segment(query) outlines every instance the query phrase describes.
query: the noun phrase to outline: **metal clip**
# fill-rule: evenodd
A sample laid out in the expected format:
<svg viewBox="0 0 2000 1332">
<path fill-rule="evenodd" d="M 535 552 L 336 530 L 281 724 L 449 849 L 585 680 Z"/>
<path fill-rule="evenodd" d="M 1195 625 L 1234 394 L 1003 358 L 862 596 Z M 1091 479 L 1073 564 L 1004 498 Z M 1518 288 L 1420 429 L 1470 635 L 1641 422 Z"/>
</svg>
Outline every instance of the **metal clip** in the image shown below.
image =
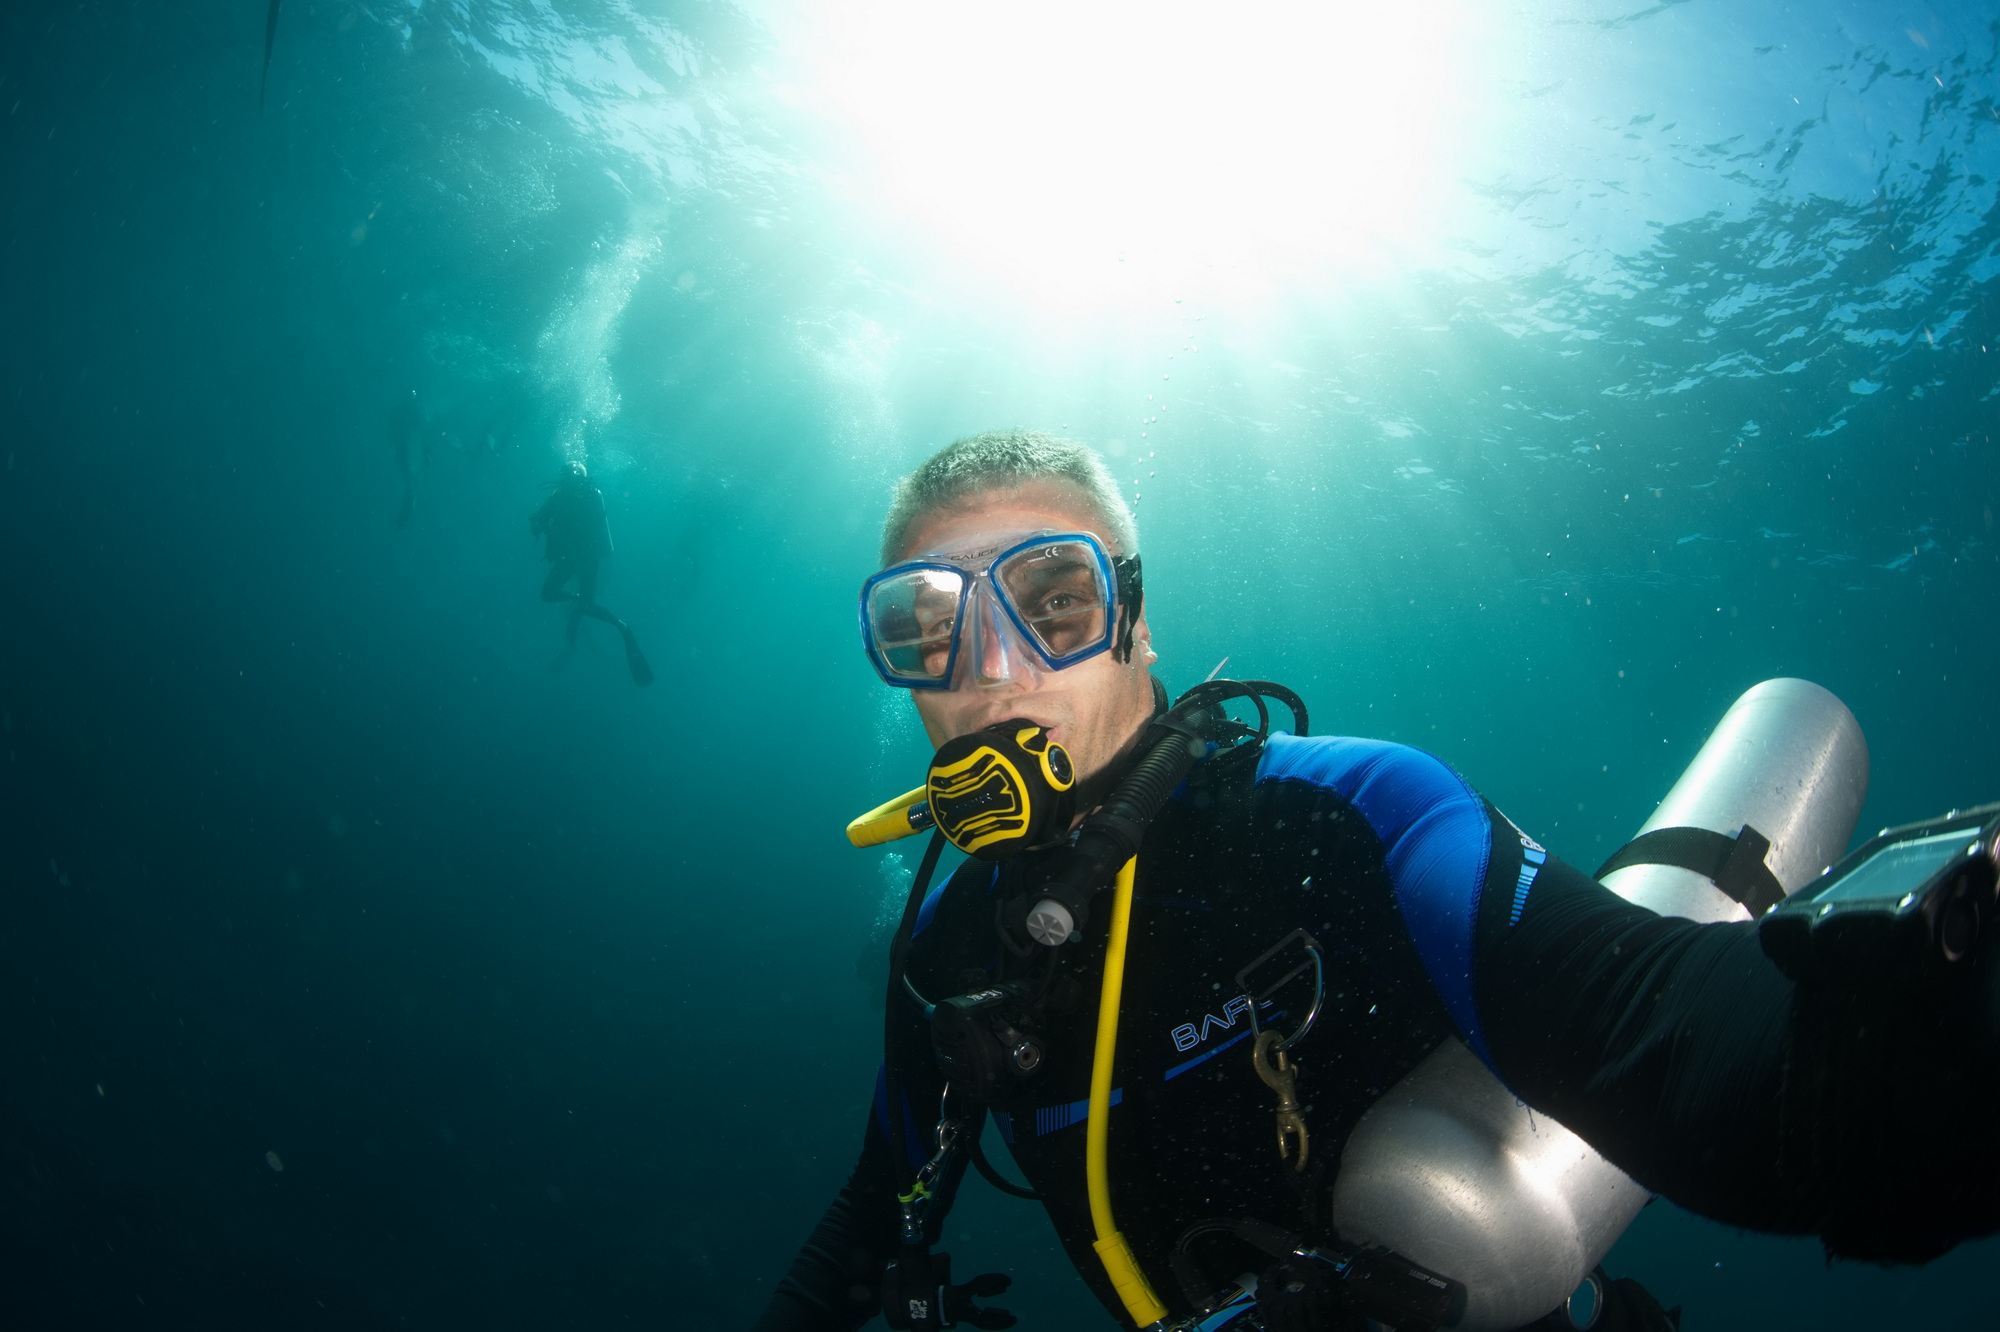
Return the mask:
<svg viewBox="0 0 2000 1332">
<path fill-rule="evenodd" d="M 1241 991 L 1252 999 L 1249 1015 L 1252 1029 L 1261 1036 L 1260 1008 L 1282 989 L 1304 973 L 1309 965 L 1313 974 L 1313 994 L 1309 1010 L 1291 1034 L 1283 1038 L 1278 1048 L 1285 1051 L 1295 1045 L 1309 1033 L 1321 1012 L 1325 996 L 1325 972 L 1323 950 L 1316 938 L 1302 928 L 1294 930 L 1236 973 L 1235 980 Z M 1307 961 L 1299 963 L 1273 981 L 1260 987 L 1255 982 L 1263 970 L 1295 943 L 1307 954 Z"/>
<path fill-rule="evenodd" d="M 1297 1066 L 1288 1059 L 1283 1048 L 1285 1042 L 1276 1030 L 1266 1030 L 1258 1035 L 1253 1047 L 1253 1063 L 1258 1077 L 1278 1095 L 1276 1115 L 1276 1133 L 1278 1152 L 1281 1160 L 1290 1161 L 1295 1171 L 1304 1172 L 1309 1150 L 1309 1136 L 1296 1093 Z M 1291 1156 L 1295 1144 L 1296 1160 Z"/>
<path fill-rule="evenodd" d="M 952 1155 L 958 1147 L 963 1128 L 962 1122 L 947 1113 L 951 1087 L 947 1084 L 940 1103 L 940 1119 L 935 1128 L 936 1151 L 918 1171 L 909 1192 L 897 1195 L 900 1204 L 903 1243 L 919 1245 L 923 1243 L 929 1209 L 935 1198 L 934 1187 L 946 1171 Z"/>
</svg>

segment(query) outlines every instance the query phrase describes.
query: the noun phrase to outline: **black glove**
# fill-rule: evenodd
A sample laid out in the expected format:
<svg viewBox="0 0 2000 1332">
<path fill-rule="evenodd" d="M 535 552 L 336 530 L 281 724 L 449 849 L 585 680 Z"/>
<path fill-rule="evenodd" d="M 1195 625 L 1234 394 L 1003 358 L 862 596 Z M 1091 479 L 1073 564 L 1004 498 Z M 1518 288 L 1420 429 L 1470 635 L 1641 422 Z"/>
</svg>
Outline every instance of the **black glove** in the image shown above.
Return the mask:
<svg viewBox="0 0 2000 1332">
<path fill-rule="evenodd" d="M 926 1254 L 907 1250 L 885 1270 L 882 1289 L 884 1318 L 890 1328 L 910 1332 L 935 1332 L 964 1324 L 990 1332 L 1015 1326 L 1018 1318 L 1003 1308 L 977 1308 L 972 1301 L 999 1295 L 1011 1287 L 1011 1276 L 995 1272 L 980 1274 L 960 1285 L 951 1285 L 949 1253 Z"/>
<path fill-rule="evenodd" d="M 1011 1312 L 1001 1308 L 975 1308 L 972 1303 L 974 1298 L 984 1299 L 1003 1294 L 1011 1285 L 1011 1277 L 1002 1272 L 981 1273 L 964 1284 L 944 1287 L 944 1302 L 948 1328 L 960 1322 L 990 1332 L 1015 1326 L 1018 1320 Z"/>
<path fill-rule="evenodd" d="M 1321 1263 L 1303 1259 L 1290 1259 L 1279 1262 L 1259 1275 L 1256 1296 L 1257 1316 L 1267 1332 L 1332 1332 L 1347 1327 L 1351 1320 L 1331 1270 Z"/>
</svg>

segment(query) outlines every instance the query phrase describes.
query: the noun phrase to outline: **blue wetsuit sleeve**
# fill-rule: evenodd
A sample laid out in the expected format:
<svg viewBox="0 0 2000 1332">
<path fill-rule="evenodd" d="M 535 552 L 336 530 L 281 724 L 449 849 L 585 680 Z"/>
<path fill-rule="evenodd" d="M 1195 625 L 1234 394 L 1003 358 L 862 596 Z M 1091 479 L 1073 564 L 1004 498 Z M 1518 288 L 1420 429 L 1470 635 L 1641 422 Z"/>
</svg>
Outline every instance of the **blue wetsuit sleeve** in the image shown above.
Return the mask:
<svg viewBox="0 0 2000 1332">
<path fill-rule="evenodd" d="M 1362 816 L 1379 842 L 1399 915 L 1435 988 L 1463 1039 L 1483 1061 L 1492 1063 L 1475 996 L 1474 975 L 1476 925 L 1489 874 L 1494 834 L 1487 806 L 1454 771 L 1434 757 L 1402 745 L 1341 737 L 1296 738 L 1282 735 L 1271 738 L 1260 761 L 1258 781 L 1302 781 L 1332 792 Z"/>
</svg>

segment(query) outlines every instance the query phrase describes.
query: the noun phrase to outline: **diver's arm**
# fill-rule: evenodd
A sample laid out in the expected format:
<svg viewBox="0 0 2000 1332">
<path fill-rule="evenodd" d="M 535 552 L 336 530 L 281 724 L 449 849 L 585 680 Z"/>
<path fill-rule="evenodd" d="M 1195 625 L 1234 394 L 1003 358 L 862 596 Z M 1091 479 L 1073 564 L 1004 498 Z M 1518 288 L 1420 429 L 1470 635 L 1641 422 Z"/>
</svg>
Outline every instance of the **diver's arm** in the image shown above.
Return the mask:
<svg viewBox="0 0 2000 1332">
<path fill-rule="evenodd" d="M 882 1100 L 878 1100 L 869 1117 L 861 1157 L 853 1173 L 804 1244 L 753 1328 L 753 1332 L 852 1332 L 881 1310 L 883 1269 L 900 1252 L 900 1213 L 891 1146 L 886 1134 Z M 926 1228 L 928 1242 L 936 1244 L 968 1162 L 961 1152 L 938 1181 Z M 919 1118 L 913 1110 L 905 1116 L 906 1134 L 914 1164 L 920 1164 L 932 1144 L 930 1128 L 918 1128 Z M 912 1088 L 905 1107 L 936 1103 L 938 1087 L 926 1098 Z"/>
<path fill-rule="evenodd" d="M 1569 865 L 1549 858 L 1515 910 L 1523 858 L 1518 840 L 1496 815 L 1491 869 L 1480 906 L 1474 973 L 1481 1029 L 1497 1071 L 1520 1097 L 1570 1127 L 1645 1186 L 1697 1212 L 1740 1227 L 1822 1235 L 1831 1251 L 1852 1257 L 1919 1261 L 2000 1227 L 2000 1148 L 1987 1125 L 2000 1100 L 2000 971 L 1990 958 L 1956 989 L 1912 985 L 1797 987 L 1763 955 L 1753 923 L 1699 925 L 1634 907 Z"/>
<path fill-rule="evenodd" d="M 756 1332 L 850 1332 L 880 1311 L 883 1268 L 899 1254 L 901 1230 L 898 1178 L 889 1131 L 890 1096 L 885 1067 L 878 1077 L 858 1165 L 797 1256 L 754 1328 Z M 934 1131 L 944 1085 L 932 1058 L 928 1019 L 900 990 L 891 996 L 899 1026 L 896 1034 L 904 1142 L 911 1176 L 935 1148 Z M 937 1243 L 968 1163 L 963 1152 L 956 1155 L 935 1183 L 926 1221 L 927 1242 Z M 913 956 L 922 954 L 931 940 L 914 945 Z M 921 964 L 913 960 L 912 971 L 922 979 Z"/>
<path fill-rule="evenodd" d="M 879 1279 L 896 1246 L 898 1212 L 889 1145 L 872 1110 L 859 1163 L 795 1258 L 753 1328 L 753 1332 L 849 1332 L 862 1326 L 879 1308 Z"/>
<path fill-rule="evenodd" d="M 1470 1046 L 1524 1102 L 1560 1120 L 1645 1186 L 1696 1212 L 1742 1227 L 1821 1235 L 1832 1252 L 1853 1257 L 1916 1261 L 2000 1228 L 2000 1137 L 1986 1128 L 2000 1101 L 2000 949 L 1946 987 L 1932 984 L 1795 986 L 1764 956 L 1752 923 L 1699 925 L 1637 908 L 1535 846 L 1440 761 L 1399 745 L 1350 739 L 1273 737 L 1260 766 L 1260 780 L 1307 780 L 1349 803 L 1379 839 L 1399 914 L 1446 1011 Z"/>
</svg>

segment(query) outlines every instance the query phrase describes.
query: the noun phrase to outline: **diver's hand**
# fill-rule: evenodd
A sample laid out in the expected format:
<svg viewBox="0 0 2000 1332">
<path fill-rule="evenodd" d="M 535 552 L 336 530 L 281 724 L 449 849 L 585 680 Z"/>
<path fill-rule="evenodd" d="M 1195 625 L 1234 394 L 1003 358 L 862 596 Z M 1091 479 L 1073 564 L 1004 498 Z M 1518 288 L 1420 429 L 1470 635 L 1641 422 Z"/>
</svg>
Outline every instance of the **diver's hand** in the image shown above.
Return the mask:
<svg viewBox="0 0 2000 1332">
<path fill-rule="evenodd" d="M 1291 1259 L 1280 1262 L 1259 1275 L 1256 1294 L 1257 1315 L 1267 1332 L 1329 1332 L 1347 1324 L 1345 1305 L 1325 1265 L 1301 1259 Z"/>
<path fill-rule="evenodd" d="M 909 1258 L 891 1264 L 885 1275 L 883 1292 L 885 1322 L 893 1329 L 928 1332 L 965 1325 L 989 1331 L 1014 1327 L 1018 1319 L 1006 1309 L 976 1307 L 972 1301 L 1001 1294 L 1011 1286 L 1011 1277 L 1001 1273 L 981 1273 L 963 1284 L 951 1285 L 949 1253 L 929 1254 L 929 1272 L 902 1271 Z"/>
<path fill-rule="evenodd" d="M 1004 1293 L 1011 1285 L 1011 1277 L 1003 1273 L 991 1272 L 975 1276 L 963 1284 L 944 1288 L 945 1327 L 963 1324 L 986 1330 L 1011 1328 L 1019 1321 L 1010 1311 L 1000 1308 L 978 1308 L 973 1305 L 972 1300 L 990 1298 Z"/>
</svg>

